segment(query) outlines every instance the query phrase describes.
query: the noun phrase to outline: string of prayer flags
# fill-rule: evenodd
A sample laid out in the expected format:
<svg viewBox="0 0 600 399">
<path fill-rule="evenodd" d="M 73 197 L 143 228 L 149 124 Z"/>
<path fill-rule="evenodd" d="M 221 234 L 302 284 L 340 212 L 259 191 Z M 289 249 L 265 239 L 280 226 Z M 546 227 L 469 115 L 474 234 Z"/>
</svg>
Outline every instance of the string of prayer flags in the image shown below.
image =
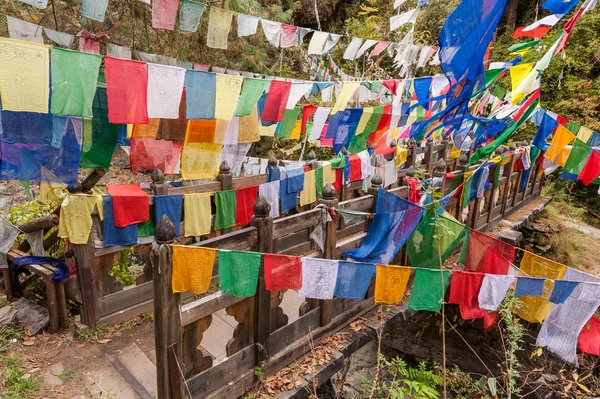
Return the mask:
<svg viewBox="0 0 600 399">
<path fill-rule="evenodd" d="M 260 19 L 257 17 L 244 14 L 238 12 L 237 17 L 238 27 L 237 31 L 238 33 L 238 37 L 243 37 L 250 36 L 256 34 L 257 29 Z"/>
<path fill-rule="evenodd" d="M 179 15 L 179 29 L 184 31 L 193 32 L 197 32 L 199 23 L 202 16 L 206 8 L 206 4 L 198 2 L 191 0 L 181 0 L 181 5 Z"/>
<path fill-rule="evenodd" d="M 58 234 L 59 238 L 68 238 L 72 244 L 87 244 L 90 237 L 92 226 L 92 212 L 98 203 L 98 197 L 94 195 L 82 194 L 68 194 L 61 205 Z M 101 199 L 99 208 L 101 208 L 102 202 Z"/>
<path fill-rule="evenodd" d="M 111 123 L 132 124 L 149 124 L 147 104 L 147 94 L 148 80 L 146 64 L 142 62 L 108 57 L 104 57 L 107 94 L 108 98 L 108 118 Z"/>
<path fill-rule="evenodd" d="M 179 4 L 179 0 L 152 0 L 152 27 L 161 29 L 174 30 L 176 17 Z"/>
<path fill-rule="evenodd" d="M 490 274 L 495 274 L 506 275 L 515 257 L 515 250 L 514 246 L 494 238 L 486 234 L 473 230 L 467 232 L 458 262 L 465 264 L 465 270 L 475 272 Z"/>
<path fill-rule="evenodd" d="M 236 297 L 244 298 L 253 296 L 256 291 L 262 254 L 254 252 L 236 251 L 219 249 L 219 263 L 218 267 L 219 277 L 220 289 L 223 294 L 230 294 Z"/>
<path fill-rule="evenodd" d="M 153 197 L 154 201 L 154 210 L 156 223 L 158 223 L 163 215 L 167 216 L 173 224 L 175 228 L 175 237 L 179 237 L 183 204 L 183 195 L 178 194 L 172 195 L 156 195 Z"/>
<path fill-rule="evenodd" d="M 423 310 L 435 312 L 440 312 L 446 290 L 449 284 L 451 273 L 449 270 L 439 270 L 415 268 L 414 284 L 408 304 L 408 309 L 413 310 Z"/>
<path fill-rule="evenodd" d="M 253 186 L 235 190 L 235 224 L 238 226 L 245 226 L 249 224 L 254 213 L 254 204 L 256 201 L 258 190 L 258 186 Z"/>
<path fill-rule="evenodd" d="M 600 153 L 596 150 L 592 150 L 587 160 L 580 173 L 578 178 L 581 182 L 587 186 L 596 180 L 600 175 Z"/>
<path fill-rule="evenodd" d="M 227 190 L 225 191 L 219 191 L 215 192 L 215 203 L 216 211 L 214 225 L 214 230 L 218 230 L 231 227 L 236 224 L 236 190 Z"/>
<path fill-rule="evenodd" d="M 261 24 L 265 37 L 270 44 L 276 48 L 278 48 L 280 44 L 281 32 L 281 28 L 282 24 L 278 22 L 269 20 L 261 19 Z"/>
<path fill-rule="evenodd" d="M 238 99 L 244 78 L 240 76 L 217 74 L 216 79 L 215 115 L 215 119 L 224 120 L 231 120 L 236 110 Z"/>
<path fill-rule="evenodd" d="M 148 118 L 178 119 L 180 107 L 186 73 L 185 69 L 181 68 L 156 64 L 147 64 L 148 74 Z"/>
<path fill-rule="evenodd" d="M 271 291 L 296 290 L 300 290 L 302 286 L 302 258 L 298 256 L 291 256 L 272 254 L 263 254 L 264 275 L 265 285 L 266 289 Z"/>
<path fill-rule="evenodd" d="M 100 22 L 104 22 L 105 15 L 108 5 L 108 0 L 82 0 L 81 15 L 84 17 L 92 19 Z"/>
<path fill-rule="evenodd" d="M 103 59 L 98 55 L 67 50 L 53 47 L 51 51 L 52 63 L 52 85 L 51 108 L 52 114 L 88 117 L 93 117 L 92 109 L 96 88 L 100 65 Z"/>
<path fill-rule="evenodd" d="M 233 17 L 234 13 L 228 10 L 215 7 L 210 7 L 208 28 L 207 35 L 207 46 L 211 48 L 223 49 L 227 49 L 227 41 L 231 27 Z"/>
<path fill-rule="evenodd" d="M 185 217 L 184 222 L 184 235 L 187 237 L 195 236 L 194 237 L 206 235 L 210 234 L 211 230 L 211 220 L 212 216 L 211 205 L 211 193 L 193 193 L 193 194 L 184 194 L 184 213 Z"/>
<path fill-rule="evenodd" d="M 172 282 L 172 289 L 174 293 L 186 292 L 187 291 L 198 295 L 206 293 L 210 286 L 215 259 L 217 250 L 212 248 L 176 245 L 172 245 L 171 248 L 173 252 Z"/>
<path fill-rule="evenodd" d="M 34 24 L 15 18 L 6 15 L 8 32 L 11 39 L 26 41 L 43 45 L 44 43 L 42 35 L 42 28 L 40 25 Z"/>
<path fill-rule="evenodd" d="M 0 217 L 0 269 L 7 269 L 8 265 L 6 255 L 12 247 L 20 232 L 18 228 L 14 226 L 2 217 Z M 62 219 L 62 212 L 61 214 L 61 221 Z"/>
<path fill-rule="evenodd" d="M 412 269 L 408 267 L 378 264 L 376 266 L 376 274 L 374 300 L 377 303 L 393 304 L 401 302 L 404 296 L 411 272 Z"/>
<path fill-rule="evenodd" d="M 116 227 L 125 227 L 133 224 L 137 224 L 149 220 L 149 195 L 141 189 L 139 184 L 109 184 L 107 187 L 108 194 L 112 197 L 112 206 L 114 210 L 114 219 Z"/>
<path fill-rule="evenodd" d="M 566 270 L 566 266 L 550 260 L 525 251 L 519 267 L 520 269 L 519 276 L 528 276 L 532 278 L 537 278 L 557 280 L 563 279 Z M 539 323 L 543 321 L 551 305 L 547 302 L 552 290 L 553 284 L 551 280 L 545 280 L 544 289 L 541 295 L 537 296 L 530 296 L 519 298 L 523 306 L 515 311 L 522 318 L 530 322 L 535 322 Z"/>
<path fill-rule="evenodd" d="M 347 47 L 343 55 L 343 59 L 348 60 L 354 60 L 357 56 L 357 54 L 362 45 L 364 39 L 360 38 L 353 38 L 349 45 Z"/>
<path fill-rule="evenodd" d="M 300 191 L 299 202 L 300 206 L 304 206 L 316 202 L 317 197 L 316 188 L 316 173 L 315 169 L 310 171 L 304 173 L 303 190 Z"/>
<path fill-rule="evenodd" d="M 299 296 L 304 297 L 318 299 L 332 299 L 334 295 L 338 271 L 338 260 L 333 260 L 310 258 L 302 258 L 302 287 L 298 293 Z"/>
<path fill-rule="evenodd" d="M 343 82 L 342 91 L 338 97 L 337 96 L 336 102 L 331 112 L 332 116 L 339 112 L 344 110 L 350 99 L 354 94 L 362 82 L 359 81 L 347 81 Z"/>
<path fill-rule="evenodd" d="M 255 108 L 258 101 L 269 85 L 270 81 L 263 79 L 259 79 L 246 77 L 243 81 L 243 84 L 236 110 L 235 115 L 239 117 L 250 115 Z"/>
<path fill-rule="evenodd" d="M 261 118 L 264 122 L 278 122 L 282 121 L 290 92 L 292 83 L 276 80 L 272 80 L 270 83 L 265 105 L 264 110 L 262 113 Z"/>
<path fill-rule="evenodd" d="M 130 166 L 132 173 L 153 171 L 158 168 L 166 175 L 171 175 L 178 173 L 181 154 L 183 147 L 183 141 L 172 141 L 167 139 L 159 140 L 145 138 L 140 139 L 132 139 L 130 145 Z"/>
<path fill-rule="evenodd" d="M 216 82 L 216 74 L 212 72 L 208 72 L 192 70 L 187 70 L 185 76 L 186 100 L 186 113 L 188 119 L 215 119 Z"/>
<path fill-rule="evenodd" d="M 47 46 L 8 39 L 0 38 L 0 96 L 2 100 L 2 110 L 9 111 L 35 112 L 44 114 L 48 113 L 48 104 L 50 84 L 49 79 L 49 54 Z M 27 82 L 26 88 L 19 82 Z M 28 68 L 22 68 L 25 63 Z"/>
<path fill-rule="evenodd" d="M 486 274 L 482 282 L 478 297 L 478 303 L 480 308 L 485 310 L 492 311 L 497 310 L 509 289 L 514 282 L 515 276 Z"/>
<path fill-rule="evenodd" d="M 360 263 L 344 261 L 339 261 L 336 283 L 334 293 L 335 296 L 347 299 L 354 299 L 359 300 L 364 299 L 372 279 L 375 275 L 375 265 L 371 263 Z"/>
<path fill-rule="evenodd" d="M 109 196 L 103 196 L 103 228 L 102 233 L 104 246 L 106 247 L 119 245 L 126 246 L 136 245 L 138 236 L 138 227 L 135 223 L 124 227 L 116 227 L 113 208 L 113 199 Z"/>
<path fill-rule="evenodd" d="M 272 181 L 267 183 L 259 185 L 259 194 L 266 198 L 270 205 L 270 216 L 275 219 L 280 216 L 279 197 L 280 189 L 280 185 L 279 181 Z"/>
</svg>

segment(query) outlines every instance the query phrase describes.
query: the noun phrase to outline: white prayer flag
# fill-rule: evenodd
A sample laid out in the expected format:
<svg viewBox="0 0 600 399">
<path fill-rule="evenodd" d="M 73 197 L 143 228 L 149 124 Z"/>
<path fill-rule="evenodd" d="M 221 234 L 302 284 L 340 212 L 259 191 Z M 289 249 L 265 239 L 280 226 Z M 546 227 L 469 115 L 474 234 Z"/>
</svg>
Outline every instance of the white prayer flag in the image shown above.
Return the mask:
<svg viewBox="0 0 600 399">
<path fill-rule="evenodd" d="M 42 26 L 34 24 L 15 18 L 6 15 L 8 28 L 9 36 L 12 39 L 27 41 L 40 44 L 44 44 L 42 34 Z"/>
<path fill-rule="evenodd" d="M 182 95 L 186 70 L 182 68 L 167 66 L 156 64 L 147 64 L 148 74 L 148 91 L 147 95 L 148 107 L 148 117 L 153 118 L 178 119 L 179 115 L 180 102 Z"/>
</svg>

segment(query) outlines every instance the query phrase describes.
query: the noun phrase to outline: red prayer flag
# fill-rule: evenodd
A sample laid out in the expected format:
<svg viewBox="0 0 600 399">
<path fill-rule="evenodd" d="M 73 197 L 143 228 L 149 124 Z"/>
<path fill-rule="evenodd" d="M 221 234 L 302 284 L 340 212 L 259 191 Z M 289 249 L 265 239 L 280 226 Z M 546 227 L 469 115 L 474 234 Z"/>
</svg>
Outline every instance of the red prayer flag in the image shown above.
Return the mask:
<svg viewBox="0 0 600 399">
<path fill-rule="evenodd" d="M 149 124 L 147 108 L 147 88 L 148 82 L 146 64 L 143 62 L 116 58 L 105 56 L 105 69 L 106 85 L 108 101 L 108 116 L 110 123 L 117 124 Z"/>
<path fill-rule="evenodd" d="M 592 354 L 600 357 L 600 319 L 592 316 L 586 324 L 580 333 L 578 341 L 578 345 L 580 350 L 586 353 Z"/>
<path fill-rule="evenodd" d="M 271 254 L 267 254 L 263 254 L 264 272 L 265 285 L 267 290 L 274 291 L 280 291 L 289 289 L 298 290 L 302 287 L 302 266 L 301 257 L 297 256 L 291 256 Z"/>
<path fill-rule="evenodd" d="M 257 196 L 258 190 L 258 186 L 254 186 L 236 190 L 236 226 L 244 226 L 250 223 L 251 218 L 254 214 L 254 206 Z"/>
<path fill-rule="evenodd" d="M 420 188 L 417 188 L 419 183 L 420 183 L 419 179 L 418 179 L 411 177 L 407 177 L 406 180 L 406 184 L 408 185 L 409 189 L 409 201 L 412 203 L 416 204 L 420 201 L 421 197 L 421 192 Z"/>
<path fill-rule="evenodd" d="M 594 180 L 600 176 L 600 153 L 594 149 L 590 154 L 585 164 L 580 173 L 578 178 L 583 184 L 587 185 L 591 184 Z"/>
<path fill-rule="evenodd" d="M 390 90 L 390 91 L 393 95 L 397 95 L 397 90 L 399 86 L 402 81 L 401 79 L 393 79 L 389 80 L 385 80 L 383 83 L 384 86 Z"/>
<path fill-rule="evenodd" d="M 149 195 L 141 189 L 139 184 L 123 184 L 113 185 L 109 184 L 107 187 L 108 194 L 112 197 L 113 203 L 113 208 L 115 227 L 125 227 L 134 224 L 140 223 L 149 220 Z"/>
<path fill-rule="evenodd" d="M 578 21 L 584 11 L 584 7 L 580 7 L 578 11 L 565 25 L 564 29 L 565 35 L 564 35 L 555 52 L 554 55 L 558 55 L 562 51 L 566 45 L 569 39 L 573 29 L 575 25 Z"/>
<path fill-rule="evenodd" d="M 315 113 L 318 107 L 314 105 L 310 104 L 307 104 L 303 105 L 302 113 L 301 132 L 301 133 L 305 133 L 306 131 L 306 125 L 311 116 Z"/>
<path fill-rule="evenodd" d="M 371 134 L 369 138 L 367 143 L 368 145 L 373 144 L 375 147 L 380 146 L 385 144 L 385 139 L 389 130 L 392 116 L 391 114 L 392 106 L 393 105 L 389 104 L 384 106 L 382 113 L 382 116 L 380 120 L 374 133 Z"/>
<path fill-rule="evenodd" d="M 483 279 L 486 275 L 478 273 L 473 273 L 462 271 L 453 271 L 450 288 L 449 304 L 458 304 L 463 319 L 468 320 L 480 318 L 484 318 L 484 327 L 487 329 L 495 323 L 497 316 L 497 312 L 490 313 L 485 310 L 480 308 L 478 302 L 478 298 Z"/>
<path fill-rule="evenodd" d="M 194 70 L 198 70 L 205 71 L 205 72 L 209 71 L 210 67 L 209 65 L 198 63 L 194 62 L 193 64 L 193 68 Z"/>
<path fill-rule="evenodd" d="M 270 84 L 264 110 L 262 114 L 262 120 L 269 122 L 278 122 L 282 121 L 285 109 L 289 95 L 292 83 L 276 80 L 272 80 Z"/>
<path fill-rule="evenodd" d="M 537 39 L 543 37 L 551 28 L 552 27 L 546 26 L 539 26 L 539 27 L 526 31 L 522 30 L 527 27 L 520 27 L 516 29 L 511 38 L 530 37 Z"/>
<path fill-rule="evenodd" d="M 130 168 L 133 173 L 142 172 L 151 172 L 158 168 L 167 175 L 171 175 L 177 172 L 184 142 L 182 141 L 160 140 L 149 138 L 132 138 L 130 145 Z"/>
<path fill-rule="evenodd" d="M 155 28 L 174 30 L 175 23 L 179 2 L 179 0 L 152 0 L 152 27 Z"/>
<path fill-rule="evenodd" d="M 514 246 L 472 229 L 470 236 L 468 250 L 468 254 L 465 263 L 465 270 L 475 272 L 490 274 L 507 275 L 510 265 L 514 260 L 515 254 L 515 250 Z"/>
<path fill-rule="evenodd" d="M 352 182 L 361 180 L 362 173 L 361 164 L 361 158 L 356 154 L 349 155 L 350 168 L 350 172 L 349 181 Z"/>
<path fill-rule="evenodd" d="M 335 169 L 335 180 L 333 184 L 332 183 L 333 186 L 336 190 L 338 192 L 341 190 L 343 181 L 343 168 L 339 168 L 341 169 Z"/>
</svg>

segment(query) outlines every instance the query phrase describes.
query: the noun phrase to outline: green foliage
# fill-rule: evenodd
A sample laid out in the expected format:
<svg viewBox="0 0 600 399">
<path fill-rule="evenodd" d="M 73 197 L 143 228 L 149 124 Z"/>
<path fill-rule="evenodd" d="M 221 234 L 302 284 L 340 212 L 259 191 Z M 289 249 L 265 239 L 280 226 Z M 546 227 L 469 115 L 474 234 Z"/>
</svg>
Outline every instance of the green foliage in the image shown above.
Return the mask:
<svg viewBox="0 0 600 399">
<path fill-rule="evenodd" d="M 118 261 L 114 264 L 109 273 L 109 275 L 119 282 L 124 287 L 132 285 L 136 283 L 136 276 L 143 270 L 144 264 L 143 260 L 136 254 L 132 248 L 120 250 L 120 256 Z"/>
<path fill-rule="evenodd" d="M 109 326 L 104 324 L 96 327 L 92 327 L 86 330 L 76 330 L 76 335 L 79 340 L 84 341 L 88 341 L 94 339 L 96 340 L 101 339 L 109 332 Z"/>
<path fill-rule="evenodd" d="M 3 359 L 0 363 L 2 367 L 2 371 L 0 375 L 3 380 L 3 388 L 2 397 L 8 399 L 23 399 L 39 397 L 40 388 L 34 375 L 26 375 L 23 366 L 23 361 L 19 358 L 15 356 L 11 356 L 11 357 Z"/>
<path fill-rule="evenodd" d="M 428 370 L 425 363 L 421 362 L 417 368 L 410 368 L 402 358 L 398 357 L 389 360 L 383 355 L 379 353 L 381 367 L 383 378 L 381 378 L 376 388 L 377 395 L 395 399 L 432 399 L 439 398 L 438 388 L 443 385 L 443 379 L 432 370 Z M 363 378 L 363 384 L 367 389 L 372 389 L 373 382 Z"/>
<path fill-rule="evenodd" d="M 526 332 L 526 328 L 520 323 L 520 319 L 516 316 L 515 311 L 521 307 L 522 303 L 515 297 L 511 293 L 504 298 L 499 308 L 501 323 L 502 333 L 507 335 L 504 337 L 506 365 L 505 376 L 505 390 L 509 399 L 514 395 L 518 398 L 521 390 L 517 383 L 520 377 L 520 369 L 521 365 L 517 355 L 517 353 L 523 349 L 524 341 L 524 336 Z"/>
<path fill-rule="evenodd" d="M 10 345 L 14 342 L 18 341 L 21 336 L 21 332 L 17 329 L 10 326 L 0 326 L 0 353 L 6 351 Z"/>
<path fill-rule="evenodd" d="M 483 375 L 479 380 L 475 380 L 471 375 L 461 370 L 456 366 L 448 372 L 448 390 L 455 398 L 470 398 L 489 399 L 495 395 L 494 393 L 490 394 L 488 382 L 493 380 L 495 384 L 495 379 L 491 378 L 487 379 Z"/>
</svg>

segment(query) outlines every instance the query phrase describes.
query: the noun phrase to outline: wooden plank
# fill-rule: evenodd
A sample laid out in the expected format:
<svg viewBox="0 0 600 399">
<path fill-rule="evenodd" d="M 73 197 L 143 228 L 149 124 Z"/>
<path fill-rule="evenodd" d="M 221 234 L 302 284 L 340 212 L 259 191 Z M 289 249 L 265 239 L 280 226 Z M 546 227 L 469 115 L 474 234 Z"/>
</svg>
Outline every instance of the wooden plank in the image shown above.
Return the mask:
<svg viewBox="0 0 600 399">
<path fill-rule="evenodd" d="M 228 294 L 224 294 L 219 291 L 215 293 L 186 304 L 181 307 L 181 323 L 183 327 L 216 312 L 243 300 L 245 298 L 238 298 Z"/>
<path fill-rule="evenodd" d="M 127 287 L 123 290 L 98 298 L 98 305 L 100 317 L 103 317 L 112 313 L 125 309 L 134 305 L 148 300 L 153 298 L 153 285 L 152 281 L 150 281 L 140 285 Z"/>
<path fill-rule="evenodd" d="M 59 315 L 57 297 L 56 292 L 55 283 L 49 280 L 46 280 L 46 284 L 47 305 L 49 316 L 49 332 L 54 333 L 58 331 L 59 327 Z"/>
<path fill-rule="evenodd" d="M 257 236 L 256 228 L 252 227 L 248 227 L 243 229 L 206 240 L 195 243 L 190 246 L 194 246 L 236 250 L 249 250 L 256 244 Z"/>
<path fill-rule="evenodd" d="M 141 314 L 147 313 L 151 313 L 154 309 L 153 305 L 153 301 L 151 298 L 150 300 L 137 304 L 116 312 L 100 318 L 97 325 L 113 325 L 123 321 L 131 319 Z"/>
<path fill-rule="evenodd" d="M 221 187 L 222 185 L 220 181 L 216 181 L 207 183 L 193 186 L 175 187 L 170 187 L 168 192 L 171 194 L 182 194 L 201 193 L 205 193 L 212 192 L 221 191 Z"/>
<path fill-rule="evenodd" d="M 296 256 L 304 255 L 312 251 L 311 244 L 310 242 L 306 242 L 299 245 L 292 247 L 281 252 L 281 254 L 287 255 Z"/>
<path fill-rule="evenodd" d="M 408 199 L 408 195 L 409 195 L 407 186 L 402 186 L 397 188 L 389 190 L 389 192 L 404 199 Z"/>
<path fill-rule="evenodd" d="M 373 210 L 375 203 L 375 197 L 371 195 L 367 195 L 367 196 L 356 198 L 339 203 L 338 207 L 339 209 L 348 210 L 367 212 L 371 212 Z"/>
<path fill-rule="evenodd" d="M 348 238 L 344 240 L 340 240 L 336 245 L 337 257 L 342 258 L 345 251 L 347 250 L 356 248 L 360 246 L 365 237 L 367 233 L 361 233 Z"/>
<path fill-rule="evenodd" d="M 310 229 L 304 229 L 294 233 L 278 238 L 273 239 L 273 249 L 274 253 L 279 253 L 285 251 L 285 250 L 302 244 L 306 242 L 311 242 L 309 237 L 310 233 Z"/>
<path fill-rule="evenodd" d="M 360 223 L 356 223 L 349 225 L 346 226 L 342 229 L 338 230 L 337 236 L 339 240 L 340 239 L 345 238 L 356 233 L 363 232 L 364 232 L 365 228 L 365 222 L 358 222 Z"/>
<path fill-rule="evenodd" d="M 307 314 L 306 314 L 297 319 L 293 322 L 277 330 L 270 335 L 267 341 L 268 356 L 272 357 L 290 345 L 306 336 L 308 334 L 319 327 L 320 317 L 320 308 L 310 310 Z"/>
<path fill-rule="evenodd" d="M 256 376 L 254 370 L 251 370 L 244 373 L 239 377 L 233 381 L 232 381 L 221 388 L 204 397 L 203 399 L 237 399 L 244 396 L 248 389 L 255 385 Z"/>
<path fill-rule="evenodd" d="M 255 364 L 256 356 L 256 345 L 252 344 L 241 350 L 220 363 L 192 377 L 185 382 L 194 397 L 202 398 L 222 387 L 227 385 L 235 379 L 239 377 L 249 370 L 252 370 Z M 238 396 L 243 395 L 241 391 Z"/>
<path fill-rule="evenodd" d="M 318 223 L 321 213 L 321 209 L 314 209 L 294 215 L 275 220 L 273 223 L 274 235 L 279 237 L 290 234 L 297 231 L 314 227 Z"/>
<path fill-rule="evenodd" d="M 232 189 L 238 189 L 256 186 L 258 186 L 262 184 L 267 183 L 267 175 L 265 174 L 263 175 L 254 175 L 243 177 L 237 179 L 233 179 L 232 184 Z"/>
</svg>

